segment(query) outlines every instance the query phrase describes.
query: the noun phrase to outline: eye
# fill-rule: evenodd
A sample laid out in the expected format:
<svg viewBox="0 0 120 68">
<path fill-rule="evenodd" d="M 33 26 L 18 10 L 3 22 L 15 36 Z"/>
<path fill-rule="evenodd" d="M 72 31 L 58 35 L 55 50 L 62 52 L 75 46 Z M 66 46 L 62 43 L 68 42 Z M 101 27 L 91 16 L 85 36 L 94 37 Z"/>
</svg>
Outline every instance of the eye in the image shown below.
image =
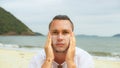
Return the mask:
<svg viewBox="0 0 120 68">
<path fill-rule="evenodd" d="M 65 35 L 70 33 L 67 31 L 63 31 L 64 36 Z"/>
<path fill-rule="evenodd" d="M 52 33 L 53 35 L 57 35 L 59 33 L 57 31 L 53 31 Z"/>
</svg>

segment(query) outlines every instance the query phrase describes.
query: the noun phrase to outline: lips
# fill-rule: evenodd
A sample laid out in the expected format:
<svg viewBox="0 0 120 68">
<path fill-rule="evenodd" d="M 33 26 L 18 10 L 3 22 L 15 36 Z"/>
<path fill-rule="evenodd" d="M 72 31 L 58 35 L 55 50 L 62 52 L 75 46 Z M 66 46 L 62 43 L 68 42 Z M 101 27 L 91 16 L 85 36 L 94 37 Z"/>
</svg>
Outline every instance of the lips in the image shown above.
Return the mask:
<svg viewBox="0 0 120 68">
<path fill-rule="evenodd" d="M 62 43 L 58 43 L 55 45 L 60 46 L 64 46 L 64 44 Z"/>
</svg>

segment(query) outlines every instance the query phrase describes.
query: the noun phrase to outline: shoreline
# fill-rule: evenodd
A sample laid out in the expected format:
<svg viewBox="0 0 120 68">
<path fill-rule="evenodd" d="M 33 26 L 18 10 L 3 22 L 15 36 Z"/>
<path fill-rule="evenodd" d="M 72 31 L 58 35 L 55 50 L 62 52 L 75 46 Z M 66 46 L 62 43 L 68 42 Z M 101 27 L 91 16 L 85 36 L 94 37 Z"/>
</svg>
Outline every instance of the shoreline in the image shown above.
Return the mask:
<svg viewBox="0 0 120 68">
<path fill-rule="evenodd" d="M 0 48 L 0 68 L 28 68 L 28 65 L 32 57 L 36 54 L 37 54 L 38 50 L 34 51 L 35 50 L 28 50 L 30 49 L 27 50 L 23 49 L 9 48 Z M 95 68 L 120 68 L 120 60 L 114 60 L 110 58 L 108 59 L 101 57 L 99 57 L 93 56 L 94 60 Z"/>
</svg>

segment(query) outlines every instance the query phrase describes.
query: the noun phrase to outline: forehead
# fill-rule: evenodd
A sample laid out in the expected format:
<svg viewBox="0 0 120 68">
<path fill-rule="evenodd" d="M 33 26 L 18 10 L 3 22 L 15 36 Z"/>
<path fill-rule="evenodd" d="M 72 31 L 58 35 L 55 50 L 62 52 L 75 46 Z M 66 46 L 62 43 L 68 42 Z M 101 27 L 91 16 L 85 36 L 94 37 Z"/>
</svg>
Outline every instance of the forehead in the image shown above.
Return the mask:
<svg viewBox="0 0 120 68">
<path fill-rule="evenodd" d="M 69 20 L 53 20 L 51 24 L 50 30 L 72 30 L 72 28 L 71 24 Z"/>
</svg>

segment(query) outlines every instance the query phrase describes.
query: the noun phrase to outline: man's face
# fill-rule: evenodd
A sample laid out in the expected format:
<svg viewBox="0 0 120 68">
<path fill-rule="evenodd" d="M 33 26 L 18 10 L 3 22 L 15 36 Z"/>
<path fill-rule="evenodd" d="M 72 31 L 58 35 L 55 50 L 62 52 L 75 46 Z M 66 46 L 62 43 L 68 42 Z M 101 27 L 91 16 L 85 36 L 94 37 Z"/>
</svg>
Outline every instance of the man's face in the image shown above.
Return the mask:
<svg viewBox="0 0 120 68">
<path fill-rule="evenodd" d="M 70 37 L 72 32 L 72 28 L 71 24 L 69 20 L 53 20 L 51 26 L 50 25 L 50 30 L 52 42 L 52 46 L 54 51 L 61 53 L 62 52 L 66 52 L 67 48 L 68 49 L 70 41 Z"/>
</svg>

